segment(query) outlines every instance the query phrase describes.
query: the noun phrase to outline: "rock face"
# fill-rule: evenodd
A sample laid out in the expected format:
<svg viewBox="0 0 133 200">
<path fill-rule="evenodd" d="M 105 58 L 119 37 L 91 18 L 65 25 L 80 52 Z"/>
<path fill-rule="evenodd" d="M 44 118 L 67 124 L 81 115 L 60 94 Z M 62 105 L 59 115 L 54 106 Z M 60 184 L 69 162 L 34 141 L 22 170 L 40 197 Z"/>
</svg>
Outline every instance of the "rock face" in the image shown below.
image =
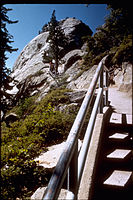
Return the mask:
<svg viewBox="0 0 133 200">
<path fill-rule="evenodd" d="M 115 69 L 114 72 L 114 79 L 113 79 L 116 86 L 118 87 L 119 91 L 127 92 L 129 96 L 132 96 L 132 64 L 128 63 L 129 62 L 125 62 L 123 63 L 122 64 L 120 69 L 120 67 Z"/>
<path fill-rule="evenodd" d="M 74 18 L 68 18 L 65 20 L 60 21 L 60 23 L 65 34 L 68 38 L 69 42 L 69 48 L 70 46 L 69 50 L 70 52 L 70 48 L 72 51 L 72 49 L 81 48 L 82 44 L 83 46 L 82 39 L 81 41 L 82 36 L 88 35 L 92 35 L 92 32 L 90 28 L 79 20 Z"/>
<path fill-rule="evenodd" d="M 53 146 L 48 147 L 48 151 L 43 153 L 38 157 L 34 160 L 37 161 L 38 161 L 39 164 L 38 165 L 43 167 L 48 170 L 48 171 L 53 172 L 53 170 L 55 167 L 59 159 L 61 154 L 65 148 L 65 146 L 66 142 L 62 142 L 61 144 L 51 145 Z M 78 140 L 78 152 L 79 152 L 82 145 L 82 144 L 81 140 Z"/>
<path fill-rule="evenodd" d="M 70 88 L 74 89 L 83 90 L 87 90 L 90 84 L 96 70 L 97 66 L 98 65 L 94 65 L 93 67 L 86 71 L 85 70 L 82 74 L 80 70 L 78 72 L 77 70 L 76 78 L 72 78 L 70 82 L 69 84 L 68 82 L 67 88 L 72 89 Z M 65 73 L 72 73 L 69 71 L 73 69 L 71 68 Z"/>
<path fill-rule="evenodd" d="M 42 60 L 42 54 L 44 50 L 44 49 L 48 48 L 48 43 L 47 45 L 46 41 L 48 34 L 48 32 L 46 32 L 36 37 L 24 48 L 16 61 L 14 65 L 13 70 L 12 76 L 21 83 L 23 81 L 28 77 L 31 76 L 36 76 L 38 74 L 35 74 L 41 70 L 42 70 L 46 67 L 48 67 L 48 65 L 44 64 Z M 39 44 L 43 46 L 42 47 L 41 49 L 39 48 L 38 47 Z"/>
<path fill-rule="evenodd" d="M 12 75 L 10 76 L 14 77 L 14 79 L 18 81 L 18 84 L 14 86 L 14 88 L 9 92 L 17 96 L 17 98 L 23 97 L 25 95 L 32 95 L 36 93 L 40 93 L 40 97 L 41 97 L 39 100 L 48 92 L 50 88 L 54 86 L 58 86 L 60 81 L 60 78 L 54 77 L 49 73 L 49 64 L 45 58 L 43 57 L 44 53 L 49 54 L 49 43 L 46 42 L 48 37 L 49 33 L 48 31 L 42 33 L 37 36 L 23 49 L 15 63 L 13 69 Z M 61 61 L 58 70 L 60 74 L 62 74 L 70 68 L 74 66 L 74 64 L 81 60 L 83 55 L 85 55 L 85 46 L 82 41 L 82 36 L 88 35 L 92 35 L 92 32 L 89 27 L 79 20 L 74 18 L 68 18 L 64 20 L 59 21 L 62 29 L 63 29 L 65 34 L 68 39 L 68 44 L 64 50 L 65 53 L 61 59 Z M 72 76 L 71 72 L 69 76 L 67 72 L 68 79 L 71 75 L 71 80 L 73 76 L 74 77 L 74 71 Z M 79 68 L 78 71 L 79 73 Z"/>
<path fill-rule="evenodd" d="M 83 51 L 79 49 L 74 49 L 76 50 L 72 50 L 66 54 L 63 58 L 64 62 L 65 62 L 64 65 L 65 66 L 64 71 L 65 71 L 72 66 L 72 63 L 73 65 L 76 61 L 81 59 L 84 54 L 84 52 Z"/>
<path fill-rule="evenodd" d="M 88 88 L 95 72 L 97 66 L 96 65 L 86 71 L 82 71 L 82 58 L 86 53 L 86 43 L 83 44 L 82 40 L 82 36 L 89 35 L 93 34 L 89 27 L 79 20 L 74 18 L 68 18 L 59 22 L 61 27 L 64 31 L 65 34 L 68 39 L 68 44 L 63 50 L 64 52 L 60 61 L 58 69 L 59 74 L 60 75 L 56 76 L 50 72 L 49 68 L 49 64 L 44 56 L 44 51 L 48 56 L 49 52 L 49 44 L 46 42 L 48 37 L 49 33 L 48 31 L 42 33 L 35 37 L 22 51 L 15 63 L 13 69 L 12 75 L 17 82 L 11 84 L 14 85 L 13 89 L 8 92 L 14 95 L 17 102 L 17 99 L 38 94 L 38 101 L 42 99 L 48 92 L 52 88 L 61 86 L 65 83 L 66 87 L 73 90 L 78 90 L 78 94 L 74 93 L 71 96 L 77 95 L 79 98 L 79 102 L 83 97 L 85 92 Z M 113 81 L 119 89 L 119 90 L 127 92 L 131 95 L 132 87 L 132 65 L 128 63 L 123 63 L 122 66 L 117 67 L 113 72 Z M 78 102 L 78 98 L 77 99 L 72 102 Z"/>
</svg>

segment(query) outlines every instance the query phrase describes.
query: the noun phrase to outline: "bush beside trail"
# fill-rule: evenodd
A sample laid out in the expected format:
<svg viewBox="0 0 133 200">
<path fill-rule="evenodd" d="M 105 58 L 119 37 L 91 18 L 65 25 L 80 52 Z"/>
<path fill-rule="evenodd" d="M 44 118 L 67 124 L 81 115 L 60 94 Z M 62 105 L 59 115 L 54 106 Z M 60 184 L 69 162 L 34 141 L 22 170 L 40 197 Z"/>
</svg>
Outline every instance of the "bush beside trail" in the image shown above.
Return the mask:
<svg viewBox="0 0 133 200">
<path fill-rule="evenodd" d="M 5 122 L 2 123 L 1 163 L 1 171 L 2 185 L 1 199 L 14 199 L 18 197 L 23 198 L 31 195 L 30 191 L 33 191 L 37 185 L 36 182 L 40 186 L 46 184 L 48 175 L 44 168 L 38 166 L 38 163 L 33 160 L 38 155 L 43 151 L 47 149 L 47 146 L 53 144 L 58 143 L 66 139 L 75 117 L 75 113 L 71 113 L 71 118 L 68 113 L 64 113 L 55 110 L 55 105 L 56 107 L 59 103 L 69 103 L 69 99 L 64 93 L 69 90 L 63 89 L 57 89 L 50 92 L 41 102 L 35 103 L 35 98 L 30 97 L 25 99 L 12 109 L 15 112 L 19 115 L 19 120 L 13 123 L 10 123 L 10 127 L 7 127 Z"/>
</svg>

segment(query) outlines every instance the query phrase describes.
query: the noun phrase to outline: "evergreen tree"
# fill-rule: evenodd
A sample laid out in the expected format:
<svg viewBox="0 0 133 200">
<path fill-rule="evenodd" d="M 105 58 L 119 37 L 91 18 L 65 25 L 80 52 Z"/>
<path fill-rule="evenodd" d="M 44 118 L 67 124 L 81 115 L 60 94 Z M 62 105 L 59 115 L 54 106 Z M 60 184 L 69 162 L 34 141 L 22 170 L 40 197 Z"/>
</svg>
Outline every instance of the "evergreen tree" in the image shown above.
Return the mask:
<svg viewBox="0 0 133 200">
<path fill-rule="evenodd" d="M 49 23 L 49 35 L 47 41 L 50 45 L 50 49 L 49 49 L 51 56 L 52 54 L 52 59 L 56 60 L 55 61 L 55 68 L 57 74 L 58 71 L 59 60 L 61 57 L 60 58 L 61 47 L 63 47 L 67 44 L 67 40 L 63 31 L 59 25 L 58 21 L 56 20 L 55 11 L 55 9 L 52 14 L 52 16 Z"/>
<path fill-rule="evenodd" d="M 98 63 L 103 56 L 109 54 L 112 56 L 112 64 L 119 63 L 119 64 L 124 61 L 128 61 L 132 62 L 132 53 L 131 55 L 132 49 L 132 41 L 131 37 L 132 33 L 132 28 L 131 15 L 129 11 L 129 5 L 124 5 L 120 3 L 121 4 L 114 4 L 108 5 L 107 9 L 111 10 L 110 11 L 110 13 L 105 19 L 105 24 L 97 28 L 97 31 L 92 37 L 88 38 L 88 53 L 85 57 L 85 61 L 84 64 L 90 66 L 91 66 Z"/>
<path fill-rule="evenodd" d="M 10 70 L 6 67 L 6 60 L 8 59 L 6 55 L 6 52 L 13 53 L 11 52 L 16 51 L 18 50 L 11 47 L 13 46 L 9 45 L 13 42 L 12 40 L 13 36 L 9 34 L 9 33 L 6 27 L 6 23 L 13 24 L 11 23 L 16 23 L 19 21 L 11 21 L 7 15 L 7 12 L 12 10 L 13 9 L 8 9 L 2 5 L 1 8 L 1 22 L 0 39 L 0 48 L 1 52 L 0 63 L 0 95 L 1 101 L 0 110 L 2 110 L 4 114 L 5 112 L 8 108 L 7 104 L 7 100 L 8 98 L 8 102 L 12 99 L 12 95 L 9 94 L 5 91 L 7 90 L 11 90 L 12 88 L 12 86 L 10 86 L 10 81 L 11 83 L 12 79 L 9 74 L 10 74 Z"/>
</svg>

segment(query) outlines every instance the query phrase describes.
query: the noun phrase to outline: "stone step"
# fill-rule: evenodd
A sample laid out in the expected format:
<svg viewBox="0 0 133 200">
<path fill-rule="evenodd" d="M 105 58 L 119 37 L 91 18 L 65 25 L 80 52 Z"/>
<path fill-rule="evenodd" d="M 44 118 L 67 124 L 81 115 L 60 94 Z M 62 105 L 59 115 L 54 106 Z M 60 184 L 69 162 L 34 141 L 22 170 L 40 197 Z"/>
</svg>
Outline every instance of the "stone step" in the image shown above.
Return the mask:
<svg viewBox="0 0 133 200">
<path fill-rule="evenodd" d="M 131 181 L 132 171 L 126 171 L 114 170 L 110 176 L 103 182 L 103 184 L 108 186 L 113 187 L 123 188 L 128 185 L 129 182 Z"/>
<path fill-rule="evenodd" d="M 121 118 L 121 114 L 116 113 L 112 113 L 110 120 L 110 123 L 114 123 L 117 124 L 115 123 L 119 124 L 120 123 L 121 125 L 122 121 Z"/>
<path fill-rule="evenodd" d="M 110 120 L 110 123 L 117 124 L 122 124 L 131 125 L 132 123 L 132 115 L 127 114 L 123 113 L 122 114 L 120 113 L 112 113 Z"/>
<path fill-rule="evenodd" d="M 128 159 L 131 155 L 132 150 L 131 152 L 131 150 L 123 149 L 115 149 L 113 152 L 108 155 L 107 156 L 108 159 L 116 159 L 114 160 L 118 159 L 116 160 L 121 160 Z"/>
<path fill-rule="evenodd" d="M 117 132 L 112 135 L 108 137 L 110 138 L 108 139 L 119 140 L 124 140 L 128 138 L 129 134 L 125 132 L 126 133 L 121 133 Z"/>
<path fill-rule="evenodd" d="M 118 149 L 132 149 L 133 145 L 133 141 L 132 137 L 130 133 L 125 132 L 119 133 L 121 132 L 115 132 L 113 135 L 113 133 L 108 137 L 107 144 L 107 148 L 110 148 L 110 150 L 115 148 Z"/>
</svg>

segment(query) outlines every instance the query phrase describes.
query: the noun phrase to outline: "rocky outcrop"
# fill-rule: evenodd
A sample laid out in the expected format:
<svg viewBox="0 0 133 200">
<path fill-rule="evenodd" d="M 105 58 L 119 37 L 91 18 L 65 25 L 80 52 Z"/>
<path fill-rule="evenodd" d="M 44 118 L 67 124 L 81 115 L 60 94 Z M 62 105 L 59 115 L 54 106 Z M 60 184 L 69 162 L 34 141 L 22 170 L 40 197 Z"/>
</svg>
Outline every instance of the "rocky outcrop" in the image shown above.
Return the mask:
<svg viewBox="0 0 133 200">
<path fill-rule="evenodd" d="M 34 160 L 37 161 L 39 166 L 42 166 L 46 169 L 51 172 L 53 172 L 53 168 L 54 169 L 61 154 L 64 148 L 65 144 L 65 142 L 62 142 L 64 143 L 54 145 L 49 147 L 48 146 L 48 151 L 43 153 L 41 153 L 41 155 Z"/>
<path fill-rule="evenodd" d="M 131 64 L 127 62 L 123 62 L 121 66 L 118 66 L 114 68 L 113 78 L 114 84 L 118 87 L 119 91 L 126 92 L 127 92 L 129 96 L 132 96 L 132 64 Z"/>
<path fill-rule="evenodd" d="M 75 90 L 72 92 L 67 92 L 66 94 L 69 96 L 70 102 L 79 103 L 81 104 L 83 100 L 83 98 L 84 98 L 87 91 L 83 90 L 79 91 L 81 90 Z"/>
<path fill-rule="evenodd" d="M 68 83 L 67 88 L 72 89 L 84 90 L 88 89 L 89 86 L 96 70 L 97 66 L 98 65 L 94 65 L 94 66 L 86 71 L 82 72 L 83 71 L 78 70 L 76 75 L 75 78 L 71 79 L 72 80 Z M 70 73 L 71 68 L 70 70 L 69 68 L 66 73 Z"/>
<path fill-rule="evenodd" d="M 82 50 L 78 49 L 74 50 L 73 50 L 67 53 L 62 59 L 64 63 L 64 71 L 65 71 L 73 65 L 76 61 L 81 59 L 84 55 L 84 52 Z"/>
<path fill-rule="evenodd" d="M 46 152 L 41 153 L 41 155 L 34 160 L 37 161 L 39 166 L 41 166 L 45 168 L 46 169 L 48 170 L 46 171 L 53 172 L 53 170 L 55 167 L 59 159 L 61 154 L 63 151 L 65 147 L 66 142 L 62 142 L 61 144 L 51 145 L 53 146 L 48 147 L 48 151 Z M 78 140 L 78 151 L 80 151 L 80 149 L 82 145 L 82 144 L 81 140 Z"/>
<path fill-rule="evenodd" d="M 60 21 L 60 23 L 65 34 L 68 38 L 69 43 L 68 48 L 69 46 L 69 51 L 73 49 L 79 48 L 78 49 L 83 45 L 82 39 L 81 41 L 82 36 L 88 35 L 92 35 L 92 32 L 90 28 L 81 21 L 75 18 L 67 18 L 67 19 Z"/>
<path fill-rule="evenodd" d="M 78 103 L 69 103 L 71 104 L 67 104 L 63 105 L 65 104 L 60 104 L 57 106 L 56 106 L 55 110 L 65 113 L 69 114 L 73 113 L 77 111 Z"/>
<path fill-rule="evenodd" d="M 49 91 L 51 87 L 55 87 L 60 85 L 60 79 L 62 78 L 52 76 L 49 72 L 49 64 L 46 57 L 50 54 L 49 49 L 49 43 L 47 43 L 47 39 L 50 32 L 46 31 L 37 36 L 28 44 L 26 46 L 22 51 L 14 64 L 13 71 L 11 75 L 18 83 L 14 85 L 14 86 L 10 93 L 16 95 L 16 99 L 21 98 L 25 96 L 33 95 L 39 93 L 41 98 L 39 100 Z M 64 48 L 62 56 L 58 70 L 61 75 L 70 68 L 74 66 L 75 63 L 82 59 L 83 55 L 85 55 L 85 46 L 83 43 L 82 36 L 93 34 L 89 27 L 79 20 L 74 18 L 68 18 L 59 22 L 61 27 L 64 31 L 65 34 L 68 39 L 68 45 Z M 71 72 L 69 76 L 68 73 L 65 75 L 72 78 Z M 44 51 L 45 53 L 46 56 L 44 56 Z"/>
<path fill-rule="evenodd" d="M 27 76 L 35 74 L 38 71 L 47 66 L 44 62 L 43 64 L 43 56 L 44 50 L 47 51 L 49 47 L 48 43 L 46 43 L 47 38 L 48 36 L 48 32 L 44 32 L 46 33 L 43 33 L 34 38 L 22 51 L 16 61 L 13 67 L 13 71 L 12 76 L 16 78 L 15 79 L 19 80 L 19 82 L 27 77 Z"/>
<path fill-rule="evenodd" d="M 49 90 L 55 87 L 58 87 L 64 84 L 69 89 L 76 90 L 85 91 L 87 90 L 89 86 L 95 72 L 97 65 L 96 65 L 89 69 L 85 71 L 82 68 L 82 59 L 86 52 L 87 44 L 82 42 L 82 36 L 87 35 L 91 35 L 92 33 L 89 27 L 79 20 L 72 18 L 68 18 L 60 21 L 61 28 L 63 29 L 65 34 L 68 39 L 68 45 L 64 48 L 64 52 L 59 64 L 58 71 L 60 75 L 56 76 L 50 72 L 49 68 L 49 64 L 43 54 L 49 55 L 49 44 L 46 42 L 49 32 L 47 31 L 40 34 L 31 41 L 22 51 L 15 63 L 13 68 L 12 77 L 17 81 L 14 85 L 13 89 L 8 92 L 14 95 L 15 102 L 17 99 L 38 94 L 38 100 L 40 100 L 47 94 Z M 118 69 L 118 67 L 114 70 L 113 66 L 113 75 L 110 76 L 110 80 L 116 84 L 120 90 L 129 92 L 129 95 L 131 95 L 132 82 L 131 73 L 132 66 L 128 63 L 123 64 Z M 83 94 L 78 94 L 80 102 L 80 97 Z M 75 100 L 71 103 L 77 102 L 79 100 Z M 74 92 L 72 95 L 75 96 Z"/>
</svg>

